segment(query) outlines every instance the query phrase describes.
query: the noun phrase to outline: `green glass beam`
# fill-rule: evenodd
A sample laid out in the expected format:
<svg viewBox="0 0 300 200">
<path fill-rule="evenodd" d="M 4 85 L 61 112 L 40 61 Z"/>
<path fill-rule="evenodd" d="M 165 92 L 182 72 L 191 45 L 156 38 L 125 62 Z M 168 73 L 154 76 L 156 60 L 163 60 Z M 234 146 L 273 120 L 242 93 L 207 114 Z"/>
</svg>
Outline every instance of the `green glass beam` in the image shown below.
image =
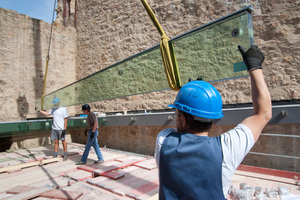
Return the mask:
<svg viewBox="0 0 300 200">
<path fill-rule="evenodd" d="M 208 82 L 217 81 L 245 76 L 248 74 L 237 46 L 242 45 L 248 49 L 253 43 L 253 31 L 252 24 L 251 7 L 247 7 L 243 9 L 185 33 L 170 40 L 169 43 L 173 45 L 178 65 L 180 77 L 182 84 L 188 82 L 189 78 L 196 79 L 199 77 Z M 44 109 L 49 109 L 52 107 L 51 103 L 54 97 L 59 97 L 61 101 L 60 106 L 68 106 L 134 95 L 169 89 L 160 52 L 159 45 L 150 48 L 102 70 L 49 94 L 44 96 Z M 41 98 L 37 102 L 37 110 L 41 110 Z"/>
<path fill-rule="evenodd" d="M 50 133 L 53 122 L 52 117 L 51 119 L 49 118 L 50 119 L 36 120 L 22 121 L 4 122 L 0 122 L 0 138 L 10 137 L 15 136 L 28 135 L 40 133 Z M 87 126 L 86 118 L 79 117 L 77 118 L 72 118 L 68 119 L 68 124 L 67 129 L 78 128 L 83 128 Z M 106 118 L 98 118 L 97 117 L 99 126 L 106 126 L 107 122 L 106 123 Z"/>
</svg>

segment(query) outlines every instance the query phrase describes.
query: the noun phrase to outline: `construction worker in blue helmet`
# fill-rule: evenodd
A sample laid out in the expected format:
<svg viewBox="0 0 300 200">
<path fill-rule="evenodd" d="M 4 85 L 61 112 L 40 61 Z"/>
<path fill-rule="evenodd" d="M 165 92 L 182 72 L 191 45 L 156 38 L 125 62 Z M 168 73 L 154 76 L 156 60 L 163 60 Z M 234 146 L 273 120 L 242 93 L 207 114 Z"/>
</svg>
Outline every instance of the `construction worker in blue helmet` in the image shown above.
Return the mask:
<svg viewBox="0 0 300 200">
<path fill-rule="evenodd" d="M 53 121 L 51 133 L 51 138 L 54 142 L 54 157 L 58 157 L 59 144 L 59 140 L 61 140 L 63 147 L 64 151 L 63 160 L 66 161 L 68 160 L 67 150 L 66 133 L 68 118 L 68 111 L 66 107 L 64 107 L 60 106 L 60 100 L 58 97 L 54 97 L 54 98 L 52 102 L 53 107 L 50 112 L 47 112 L 42 110 L 39 112 L 46 116 L 53 116 Z"/>
<path fill-rule="evenodd" d="M 264 56 L 260 49 L 255 44 L 246 51 L 241 45 L 238 48 L 247 67 L 250 77 L 253 108 L 253 115 L 244 119 L 237 126 L 217 137 L 209 137 L 208 134 L 215 119 L 219 119 L 223 117 L 221 96 L 217 89 L 212 85 L 206 82 L 198 80 L 189 82 L 180 89 L 174 102 L 169 107 L 175 108 L 176 124 L 177 129 L 168 128 L 162 131 L 158 134 L 156 141 L 156 160 L 159 170 L 159 179 L 160 183 L 159 194 L 159 199 L 198 200 L 215 200 L 226 199 L 232 178 L 236 169 L 253 146 L 257 140 L 262 130 L 271 118 L 272 114 L 271 101 L 270 95 L 263 76 L 262 64 L 264 60 Z"/>
</svg>

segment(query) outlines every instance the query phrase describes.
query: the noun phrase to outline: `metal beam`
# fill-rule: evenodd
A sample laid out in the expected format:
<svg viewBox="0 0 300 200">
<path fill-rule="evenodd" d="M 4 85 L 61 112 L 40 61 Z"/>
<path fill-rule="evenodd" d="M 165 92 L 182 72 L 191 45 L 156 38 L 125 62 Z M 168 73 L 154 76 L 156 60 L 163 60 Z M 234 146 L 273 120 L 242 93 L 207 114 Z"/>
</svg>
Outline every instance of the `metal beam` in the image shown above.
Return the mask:
<svg viewBox="0 0 300 200">
<path fill-rule="evenodd" d="M 175 115 L 174 111 L 170 111 L 155 113 L 144 113 L 121 115 L 112 115 L 102 116 L 98 117 L 99 126 L 176 126 L 175 121 Z M 16 121 L 12 122 L 0 122 L 0 137 L 6 137 L 14 135 L 25 135 L 35 133 L 41 131 L 50 131 L 52 124 L 52 119 L 46 119 L 44 120 Z M 300 104 L 292 104 L 290 105 L 281 105 L 272 107 L 273 115 L 272 119 L 270 120 L 269 124 L 300 124 Z M 253 111 L 253 107 L 245 107 L 241 108 L 233 108 L 223 109 L 224 114 L 223 118 L 218 120 L 214 120 L 214 125 L 234 125 L 239 123 L 247 117 L 252 115 Z M 68 121 L 68 128 L 86 127 L 86 118 L 82 117 L 70 117 Z"/>
<path fill-rule="evenodd" d="M 129 115 L 114 115 L 103 117 L 98 117 L 103 119 L 104 123 L 106 123 L 102 125 L 109 126 L 175 126 L 175 120 L 174 111 L 171 112 L 155 113 L 131 114 Z M 293 124 L 300 123 L 300 104 L 295 104 L 291 105 L 287 105 L 273 106 L 272 108 L 273 116 L 269 123 L 270 124 Z M 232 125 L 240 123 L 244 119 L 252 115 L 253 113 L 253 107 L 246 107 L 242 108 L 237 108 L 223 109 L 224 114 L 223 118 L 218 120 L 214 120 L 214 125 Z"/>
</svg>

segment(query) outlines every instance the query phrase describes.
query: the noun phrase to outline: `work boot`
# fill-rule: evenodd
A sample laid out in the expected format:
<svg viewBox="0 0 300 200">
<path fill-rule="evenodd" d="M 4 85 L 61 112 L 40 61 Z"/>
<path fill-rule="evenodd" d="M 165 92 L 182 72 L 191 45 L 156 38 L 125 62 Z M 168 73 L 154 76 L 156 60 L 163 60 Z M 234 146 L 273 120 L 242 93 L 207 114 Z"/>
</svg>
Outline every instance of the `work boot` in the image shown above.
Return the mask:
<svg viewBox="0 0 300 200">
<path fill-rule="evenodd" d="M 76 165 L 83 165 L 87 163 L 80 160 L 78 161 L 77 161 Z"/>
<path fill-rule="evenodd" d="M 98 161 L 94 161 L 94 164 L 104 163 L 104 160 L 100 160 Z"/>
<path fill-rule="evenodd" d="M 67 161 L 68 160 L 68 156 L 66 155 L 64 155 L 63 161 Z"/>
</svg>

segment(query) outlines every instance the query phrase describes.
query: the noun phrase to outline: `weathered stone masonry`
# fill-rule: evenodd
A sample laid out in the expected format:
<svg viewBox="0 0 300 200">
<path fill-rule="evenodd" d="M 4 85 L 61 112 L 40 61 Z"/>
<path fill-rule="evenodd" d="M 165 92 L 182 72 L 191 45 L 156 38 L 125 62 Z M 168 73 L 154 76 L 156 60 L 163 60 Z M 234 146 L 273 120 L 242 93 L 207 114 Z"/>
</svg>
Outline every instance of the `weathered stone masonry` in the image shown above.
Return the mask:
<svg viewBox="0 0 300 200">
<path fill-rule="evenodd" d="M 89 1 L 77 0 L 59 0 L 57 8 L 58 16 L 54 24 L 51 46 L 49 67 L 46 94 L 56 90 L 66 85 L 89 75 L 150 47 L 157 44 L 160 40 L 160 36 L 139 0 L 121 2 L 117 0 L 93 0 Z M 300 94 L 299 37 L 300 28 L 299 24 L 300 18 L 298 12 L 300 6 L 298 1 L 291 0 L 282 2 L 274 0 L 238 1 L 207 1 L 185 0 L 162 1 L 148 0 L 149 4 L 155 13 L 167 35 L 171 38 L 251 4 L 255 10 L 253 14 L 255 41 L 264 51 L 266 58 L 264 65 L 264 72 L 273 100 L 280 100 L 299 99 Z M 0 113 L 1 121 L 21 120 L 30 117 L 38 117 L 34 109 L 36 99 L 41 97 L 44 78 L 46 57 L 50 30 L 50 24 L 1 8 L 1 42 L 0 53 L 2 58 L 0 62 L 1 77 L 0 91 L 5 94 L 1 96 L 2 107 Z M 92 107 L 101 112 L 112 112 L 128 110 L 157 109 L 164 109 L 174 98 L 176 94 L 173 90 L 133 96 L 94 103 Z M 221 93 L 224 104 L 241 103 L 250 102 L 249 78 L 220 82 L 214 84 Z M 71 115 L 79 112 L 70 107 Z"/>
<path fill-rule="evenodd" d="M 300 99 L 300 84 L 299 35 L 299 16 L 298 12 L 300 5 L 295 1 L 272 1 L 268 0 L 244 1 L 228 1 L 220 0 L 212 1 L 174 0 L 162 1 L 148 0 L 149 4 L 155 13 L 166 33 L 170 38 L 209 22 L 251 4 L 255 10 L 253 17 L 255 41 L 264 51 L 266 58 L 264 65 L 264 72 L 273 100 Z M 121 2 L 116 0 L 106 1 L 93 1 L 78 1 L 77 45 L 78 49 L 77 64 L 77 80 L 84 77 L 159 43 L 160 36 L 147 14 L 139 0 Z M 96 103 L 92 106 L 104 112 L 111 111 L 154 109 L 165 108 L 174 98 L 177 93 L 170 91 L 133 96 Z M 214 84 L 221 92 L 224 104 L 241 103 L 250 102 L 249 78 L 237 80 L 220 82 Z"/>
</svg>

